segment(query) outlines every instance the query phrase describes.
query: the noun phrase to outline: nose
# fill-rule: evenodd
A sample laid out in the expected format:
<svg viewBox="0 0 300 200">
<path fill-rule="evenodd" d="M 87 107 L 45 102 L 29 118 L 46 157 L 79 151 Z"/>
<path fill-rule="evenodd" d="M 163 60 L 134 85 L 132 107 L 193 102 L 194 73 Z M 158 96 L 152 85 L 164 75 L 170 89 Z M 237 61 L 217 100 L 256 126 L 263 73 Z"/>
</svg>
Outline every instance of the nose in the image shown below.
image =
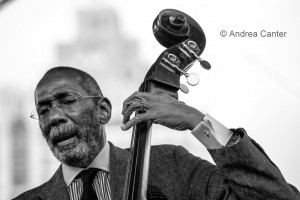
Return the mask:
<svg viewBox="0 0 300 200">
<path fill-rule="evenodd" d="M 62 107 L 56 106 L 52 106 L 52 108 L 50 108 L 49 115 L 50 124 L 52 127 L 58 125 L 62 123 L 66 123 L 68 120 L 64 112 L 61 108 Z"/>
</svg>

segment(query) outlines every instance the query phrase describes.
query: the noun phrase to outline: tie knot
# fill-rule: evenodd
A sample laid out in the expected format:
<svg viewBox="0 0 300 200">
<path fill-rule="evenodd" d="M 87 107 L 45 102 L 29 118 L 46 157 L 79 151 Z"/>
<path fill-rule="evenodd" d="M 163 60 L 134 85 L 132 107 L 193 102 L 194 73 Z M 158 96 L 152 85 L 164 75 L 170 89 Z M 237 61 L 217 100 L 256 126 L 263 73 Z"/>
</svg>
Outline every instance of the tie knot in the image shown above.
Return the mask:
<svg viewBox="0 0 300 200">
<path fill-rule="evenodd" d="M 91 184 L 92 184 L 93 180 L 95 176 L 100 170 L 101 169 L 93 168 L 89 168 L 89 169 L 81 171 L 77 176 L 77 178 L 81 178 L 83 182 L 84 186 L 86 183 Z"/>
</svg>

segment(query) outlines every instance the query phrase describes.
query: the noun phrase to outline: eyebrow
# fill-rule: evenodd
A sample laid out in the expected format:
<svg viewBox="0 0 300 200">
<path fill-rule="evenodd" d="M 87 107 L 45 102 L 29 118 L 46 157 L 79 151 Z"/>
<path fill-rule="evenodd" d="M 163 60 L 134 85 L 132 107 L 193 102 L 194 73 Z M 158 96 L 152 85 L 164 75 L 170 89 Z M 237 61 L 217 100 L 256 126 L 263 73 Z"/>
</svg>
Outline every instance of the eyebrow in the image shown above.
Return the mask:
<svg viewBox="0 0 300 200">
<path fill-rule="evenodd" d="M 38 106 L 48 104 L 52 101 L 56 99 L 62 98 L 67 96 L 74 95 L 79 95 L 74 91 L 59 91 L 57 92 L 56 92 L 52 95 L 39 100 L 38 101 L 36 105 Z"/>
</svg>

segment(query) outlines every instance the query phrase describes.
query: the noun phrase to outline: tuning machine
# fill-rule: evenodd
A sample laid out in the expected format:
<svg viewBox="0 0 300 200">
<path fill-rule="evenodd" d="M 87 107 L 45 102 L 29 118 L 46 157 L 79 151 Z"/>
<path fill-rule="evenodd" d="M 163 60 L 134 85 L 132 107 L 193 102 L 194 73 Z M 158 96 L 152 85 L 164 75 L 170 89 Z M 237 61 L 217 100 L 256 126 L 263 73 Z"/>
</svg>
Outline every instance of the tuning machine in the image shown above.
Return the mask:
<svg viewBox="0 0 300 200">
<path fill-rule="evenodd" d="M 192 41 L 193 40 L 189 40 L 185 42 L 183 42 L 181 43 L 183 48 L 180 50 L 183 52 L 188 56 L 192 55 L 192 56 L 198 60 L 200 64 L 204 69 L 209 70 L 211 69 L 211 66 L 209 62 L 205 60 L 204 60 L 197 55 L 195 51 L 199 50 L 199 48 L 196 42 Z"/>
<path fill-rule="evenodd" d="M 199 78 L 197 74 L 193 73 L 188 73 L 178 67 L 179 66 L 175 65 L 180 63 L 178 57 L 176 55 L 172 54 L 168 54 L 168 59 L 164 58 L 162 58 L 163 63 L 166 64 L 185 76 L 189 85 L 194 86 L 198 84 L 199 82 Z"/>
</svg>

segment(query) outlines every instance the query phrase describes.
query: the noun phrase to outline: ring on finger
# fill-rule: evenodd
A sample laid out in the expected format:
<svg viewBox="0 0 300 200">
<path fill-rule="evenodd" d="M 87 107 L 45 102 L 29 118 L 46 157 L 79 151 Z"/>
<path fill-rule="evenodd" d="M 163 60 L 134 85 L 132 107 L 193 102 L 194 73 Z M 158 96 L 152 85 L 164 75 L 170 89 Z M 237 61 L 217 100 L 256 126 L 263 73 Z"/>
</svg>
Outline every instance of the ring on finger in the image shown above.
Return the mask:
<svg viewBox="0 0 300 200">
<path fill-rule="evenodd" d="M 140 105 L 141 103 L 140 107 L 142 111 L 146 110 L 144 108 L 144 100 L 142 99 L 140 99 Z"/>
</svg>

